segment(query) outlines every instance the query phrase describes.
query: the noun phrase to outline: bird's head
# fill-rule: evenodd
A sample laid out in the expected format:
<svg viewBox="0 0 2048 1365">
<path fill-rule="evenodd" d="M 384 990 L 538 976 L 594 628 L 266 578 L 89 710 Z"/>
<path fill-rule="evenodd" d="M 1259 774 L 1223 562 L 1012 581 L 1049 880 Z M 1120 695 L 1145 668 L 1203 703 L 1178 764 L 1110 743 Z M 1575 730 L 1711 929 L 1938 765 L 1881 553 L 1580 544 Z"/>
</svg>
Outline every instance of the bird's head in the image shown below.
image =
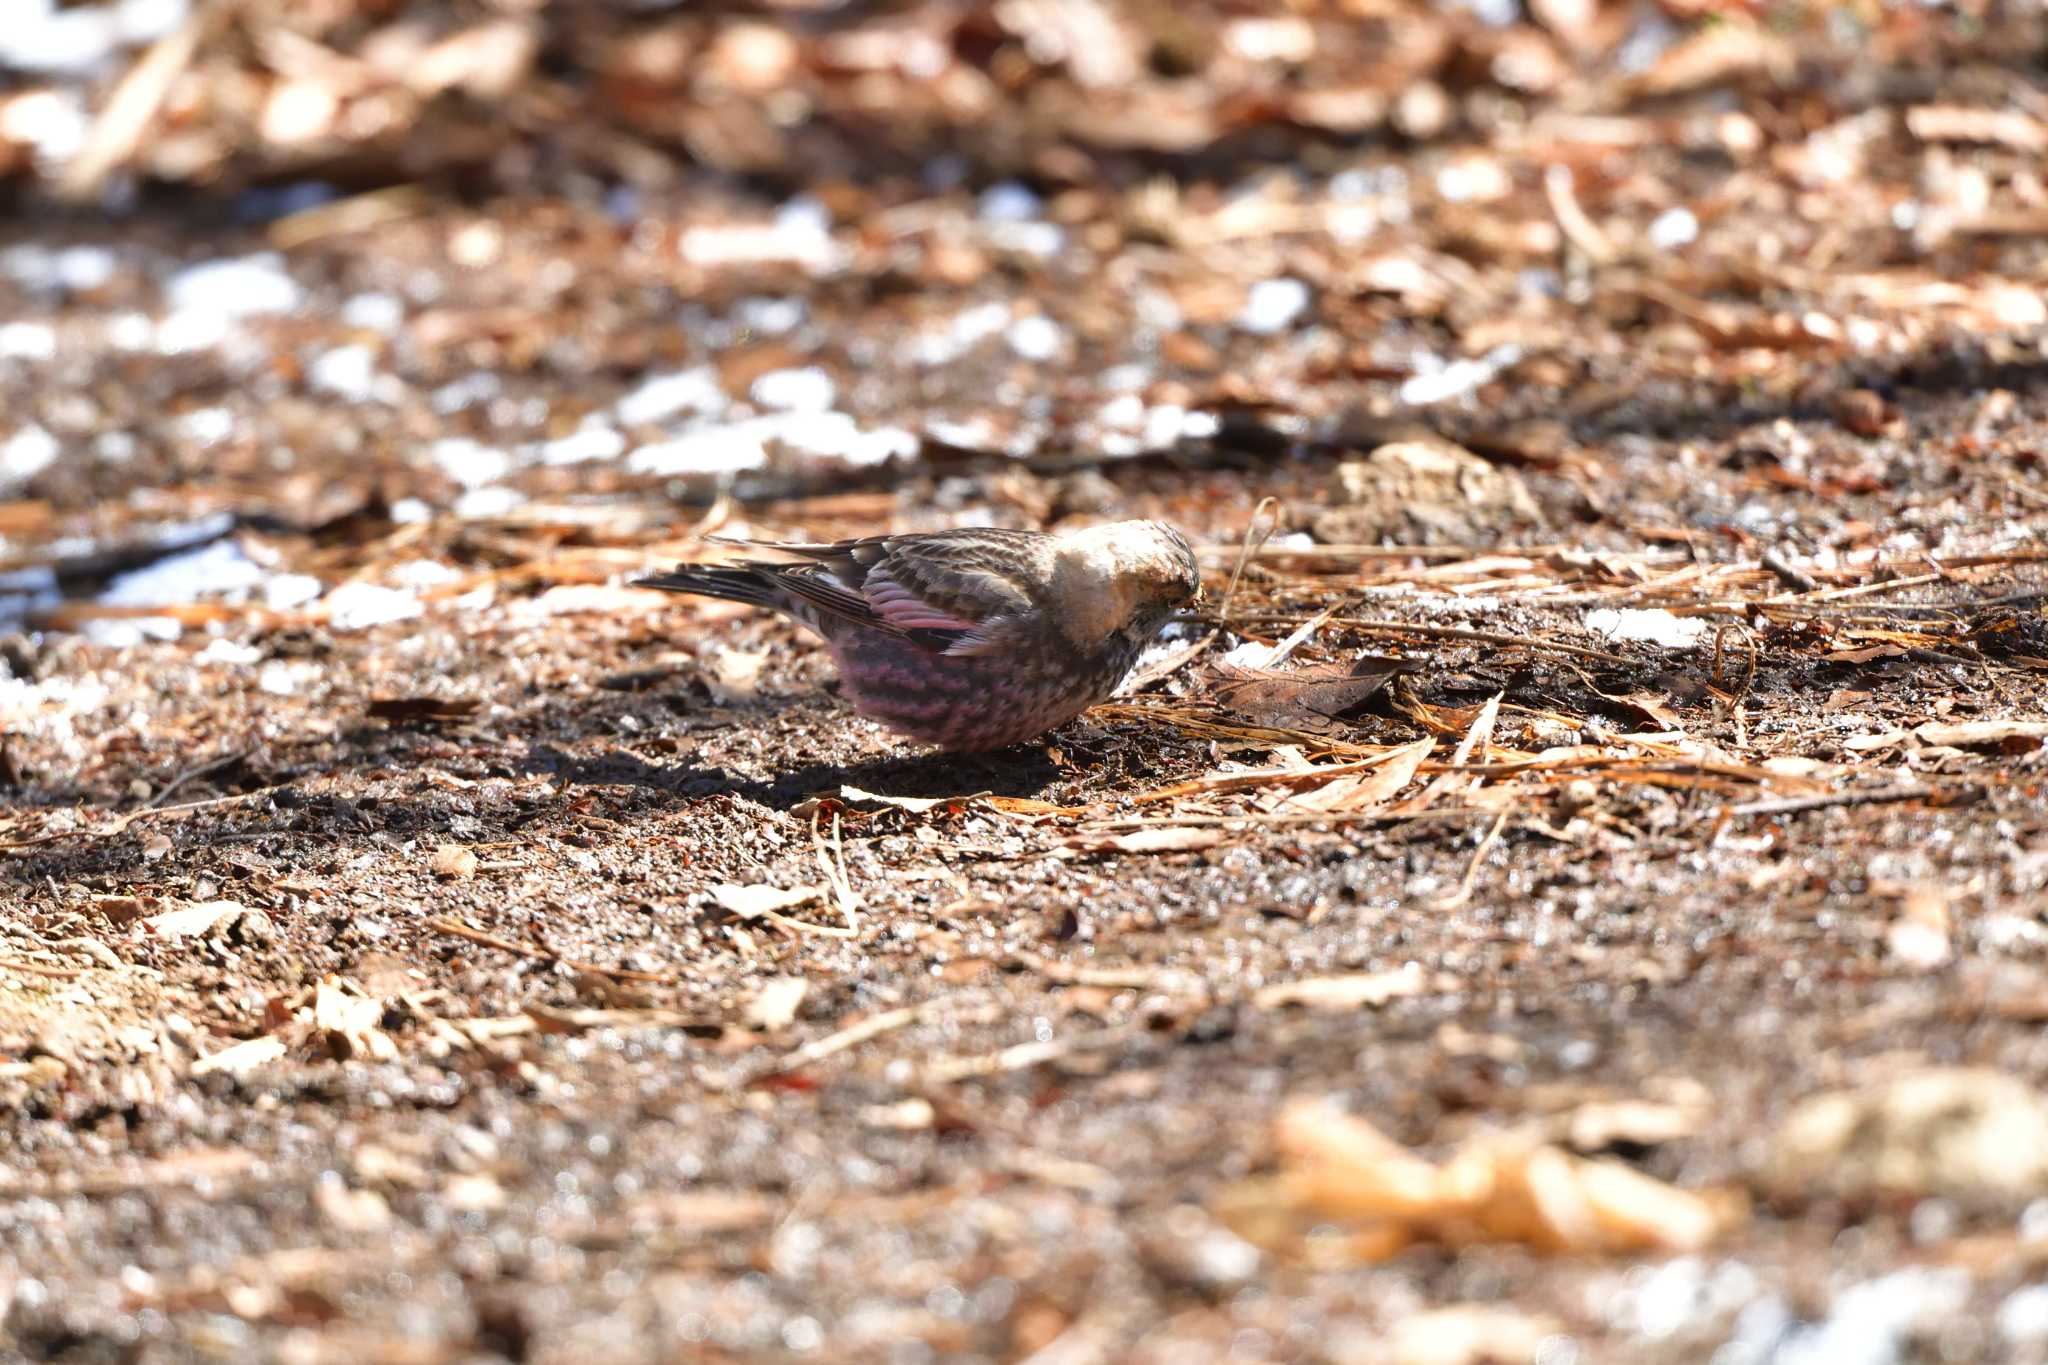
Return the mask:
<svg viewBox="0 0 2048 1365">
<path fill-rule="evenodd" d="M 1177 529 L 1158 521 L 1134 520 L 1087 528 L 1063 536 L 1055 577 L 1061 620 L 1076 643 L 1093 644 L 1120 632 L 1141 643 L 1149 641 L 1166 622 L 1200 597 L 1202 589 L 1196 557 L 1187 539 Z"/>
</svg>

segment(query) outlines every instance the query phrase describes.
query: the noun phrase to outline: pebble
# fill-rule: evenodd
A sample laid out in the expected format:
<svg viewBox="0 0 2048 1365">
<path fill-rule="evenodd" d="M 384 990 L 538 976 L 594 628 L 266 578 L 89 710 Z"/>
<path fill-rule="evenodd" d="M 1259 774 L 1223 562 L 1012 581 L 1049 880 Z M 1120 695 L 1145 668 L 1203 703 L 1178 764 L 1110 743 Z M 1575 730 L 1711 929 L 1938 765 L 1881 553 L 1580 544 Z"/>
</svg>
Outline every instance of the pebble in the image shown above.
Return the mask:
<svg viewBox="0 0 2048 1365">
<path fill-rule="evenodd" d="M 1239 330 L 1255 335 L 1270 336 L 1287 329 L 1308 309 L 1311 299 L 1309 287 L 1301 280 L 1285 277 L 1260 281 L 1251 287 L 1236 323 Z"/>
</svg>

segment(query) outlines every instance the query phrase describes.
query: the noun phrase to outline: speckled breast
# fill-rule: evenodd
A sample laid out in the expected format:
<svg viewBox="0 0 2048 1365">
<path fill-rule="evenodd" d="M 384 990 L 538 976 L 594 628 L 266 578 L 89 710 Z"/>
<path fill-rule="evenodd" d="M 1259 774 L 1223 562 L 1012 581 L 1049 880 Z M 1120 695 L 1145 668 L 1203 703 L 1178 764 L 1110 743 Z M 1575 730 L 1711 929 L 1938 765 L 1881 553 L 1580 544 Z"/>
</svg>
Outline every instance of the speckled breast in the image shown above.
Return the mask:
<svg viewBox="0 0 2048 1365">
<path fill-rule="evenodd" d="M 930 653 L 900 638 L 862 631 L 830 641 L 847 699 L 858 711 L 914 739 L 956 750 L 987 750 L 1035 738 L 1108 697 L 1134 662 L 1136 650 L 1119 640 L 1113 646 L 1085 655 L 1051 645 L 1035 650 L 1012 650 L 996 656 L 956 657 Z"/>
</svg>

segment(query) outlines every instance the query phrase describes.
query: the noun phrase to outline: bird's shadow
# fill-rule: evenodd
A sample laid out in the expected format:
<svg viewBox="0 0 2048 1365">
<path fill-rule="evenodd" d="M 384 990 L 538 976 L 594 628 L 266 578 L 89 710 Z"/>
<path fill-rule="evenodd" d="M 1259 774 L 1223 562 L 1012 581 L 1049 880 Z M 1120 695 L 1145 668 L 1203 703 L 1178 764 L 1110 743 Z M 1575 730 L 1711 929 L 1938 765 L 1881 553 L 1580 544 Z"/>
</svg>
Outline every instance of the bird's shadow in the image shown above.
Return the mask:
<svg viewBox="0 0 2048 1365">
<path fill-rule="evenodd" d="M 847 764 L 814 762 L 783 770 L 768 778 L 750 778 L 681 758 L 672 763 L 654 763 L 628 750 L 617 748 L 582 756 L 543 742 L 532 746 L 514 766 L 525 775 L 545 775 L 573 785 L 633 786 L 690 801 L 722 795 L 742 797 L 772 809 L 787 810 L 805 800 L 851 787 L 888 796 L 939 797 L 984 793 L 1025 797 L 1038 795 L 1059 776 L 1060 771 L 1042 749 L 1021 745 L 985 754 L 917 754 L 882 756 Z"/>
</svg>

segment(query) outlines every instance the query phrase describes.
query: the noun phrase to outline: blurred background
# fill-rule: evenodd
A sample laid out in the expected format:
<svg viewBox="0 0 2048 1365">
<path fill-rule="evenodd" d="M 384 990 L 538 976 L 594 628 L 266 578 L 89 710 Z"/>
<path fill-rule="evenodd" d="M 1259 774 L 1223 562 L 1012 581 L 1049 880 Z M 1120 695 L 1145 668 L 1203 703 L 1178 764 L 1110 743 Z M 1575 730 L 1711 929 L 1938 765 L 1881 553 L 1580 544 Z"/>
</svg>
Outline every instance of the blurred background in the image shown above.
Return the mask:
<svg viewBox="0 0 2048 1365">
<path fill-rule="evenodd" d="M 1608 3 L 1592 0 L 1250 4 L 1081 1 L 721 4 L 388 0 L 13 0 L 0 36 L 0 401 L 0 532 L 13 537 L 126 534 L 94 518 L 259 515 L 305 530 L 351 514 L 497 516 L 533 499 L 596 494 L 684 501 L 903 485 L 928 504 L 948 461 L 998 460 L 1012 518 L 1095 512 L 1111 495 L 1058 461 L 1172 452 L 1207 460 L 1355 446 L 1401 412 L 1565 481 L 1537 496 L 1585 500 L 1572 451 L 1607 434 L 1835 411 L 1875 432 L 1892 419 L 1881 381 L 1901 360 L 1957 347 L 1990 366 L 2037 359 L 2045 188 L 2041 10 L 2023 5 Z M 1651 487 L 1658 505 L 1605 507 L 1624 520 L 1666 523 L 1682 487 Z M 1788 354 L 1842 359 L 1823 376 L 1779 364 Z M 991 489 L 953 485 L 948 497 L 985 505 Z"/>
</svg>

